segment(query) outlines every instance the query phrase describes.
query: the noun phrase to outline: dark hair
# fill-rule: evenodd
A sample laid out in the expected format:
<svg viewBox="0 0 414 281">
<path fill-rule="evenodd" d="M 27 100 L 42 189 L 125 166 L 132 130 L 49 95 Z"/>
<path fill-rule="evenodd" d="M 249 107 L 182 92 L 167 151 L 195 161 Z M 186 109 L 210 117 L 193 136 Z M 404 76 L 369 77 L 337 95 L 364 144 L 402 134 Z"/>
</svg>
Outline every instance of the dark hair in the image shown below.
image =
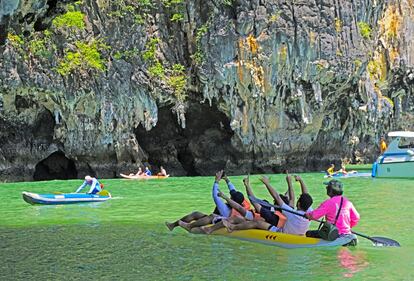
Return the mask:
<svg viewBox="0 0 414 281">
<path fill-rule="evenodd" d="M 340 190 L 336 190 L 330 185 L 328 185 L 327 188 L 327 194 L 330 194 L 334 196 L 338 196 L 343 195 L 343 190 L 339 191 Z"/>
<path fill-rule="evenodd" d="M 241 192 L 233 190 L 230 192 L 231 198 L 231 199 L 241 205 L 242 204 L 244 200 L 244 196 Z"/>
<path fill-rule="evenodd" d="M 299 202 L 301 208 L 303 211 L 307 211 L 311 205 L 312 205 L 313 201 L 312 197 L 307 193 L 302 193 L 299 198 L 298 200 L 298 204 Z"/>
<path fill-rule="evenodd" d="M 281 194 L 279 195 L 286 205 L 289 205 L 289 200 L 288 196 L 286 196 Z"/>
</svg>

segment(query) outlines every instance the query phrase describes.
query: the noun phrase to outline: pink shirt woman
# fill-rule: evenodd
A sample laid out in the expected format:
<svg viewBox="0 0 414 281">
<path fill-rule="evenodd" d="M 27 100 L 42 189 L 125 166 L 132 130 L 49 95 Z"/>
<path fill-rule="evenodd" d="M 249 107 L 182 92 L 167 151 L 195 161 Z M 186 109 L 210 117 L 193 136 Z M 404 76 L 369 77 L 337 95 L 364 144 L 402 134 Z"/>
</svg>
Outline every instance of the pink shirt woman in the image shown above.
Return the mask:
<svg viewBox="0 0 414 281">
<path fill-rule="evenodd" d="M 359 222 L 360 216 L 359 214 L 351 202 L 346 198 L 342 196 L 335 196 L 325 201 L 316 209 L 312 211 L 307 213 L 308 218 L 315 220 L 322 218 L 324 216 L 329 223 L 334 224 L 336 216 L 338 212 L 340 205 L 341 198 L 343 198 L 342 206 L 337 220 L 335 225 L 338 229 L 339 234 L 351 234 L 351 228 L 355 226 Z"/>
<path fill-rule="evenodd" d="M 342 196 L 343 192 L 343 185 L 340 181 L 332 180 L 327 183 L 323 183 L 327 185 L 327 194 L 330 198 L 323 202 L 319 207 L 312 211 L 306 213 L 306 217 L 311 220 L 317 220 L 325 216 L 326 220 L 330 223 L 336 225 L 339 234 L 351 234 L 351 228 L 355 226 L 359 222 L 360 216 L 359 214 L 353 205 L 347 198 Z M 339 210 L 338 218 L 335 224 L 335 220 Z M 342 206 L 340 206 L 342 197 L 343 199 Z"/>
</svg>

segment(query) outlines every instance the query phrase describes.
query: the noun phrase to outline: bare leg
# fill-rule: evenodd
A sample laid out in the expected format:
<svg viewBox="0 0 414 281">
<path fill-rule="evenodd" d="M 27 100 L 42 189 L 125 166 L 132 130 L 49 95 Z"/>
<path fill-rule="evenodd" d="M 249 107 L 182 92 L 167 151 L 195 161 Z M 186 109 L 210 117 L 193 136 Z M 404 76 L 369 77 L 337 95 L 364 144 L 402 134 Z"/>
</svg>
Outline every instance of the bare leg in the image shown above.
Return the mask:
<svg viewBox="0 0 414 281">
<path fill-rule="evenodd" d="M 190 233 L 197 234 L 205 234 L 204 229 L 203 231 L 202 227 L 194 227 L 190 229 Z"/>
<path fill-rule="evenodd" d="M 209 216 L 205 216 L 190 223 L 190 228 L 198 227 L 207 225 L 212 223 L 213 219 L 214 219 L 214 215 L 207 215 Z"/>
<path fill-rule="evenodd" d="M 178 224 L 179 226 L 183 228 L 189 232 L 190 232 L 191 228 L 190 225 L 191 224 L 180 220 L 179 219 Z"/>
<path fill-rule="evenodd" d="M 200 228 L 207 234 L 211 234 L 214 231 L 224 227 L 223 220 L 211 226 L 206 226 Z"/>
<path fill-rule="evenodd" d="M 245 222 L 238 224 L 229 224 L 227 227 L 228 231 L 230 232 L 236 230 L 256 229 L 260 229 L 267 230 L 271 225 L 263 221 L 245 221 Z"/>
<path fill-rule="evenodd" d="M 174 222 L 168 223 L 170 222 L 165 222 L 166 225 L 171 232 L 175 227 L 179 226 L 179 221 L 187 222 L 188 223 L 194 220 L 197 220 L 207 216 L 206 214 L 196 211 L 189 214 Z"/>
</svg>

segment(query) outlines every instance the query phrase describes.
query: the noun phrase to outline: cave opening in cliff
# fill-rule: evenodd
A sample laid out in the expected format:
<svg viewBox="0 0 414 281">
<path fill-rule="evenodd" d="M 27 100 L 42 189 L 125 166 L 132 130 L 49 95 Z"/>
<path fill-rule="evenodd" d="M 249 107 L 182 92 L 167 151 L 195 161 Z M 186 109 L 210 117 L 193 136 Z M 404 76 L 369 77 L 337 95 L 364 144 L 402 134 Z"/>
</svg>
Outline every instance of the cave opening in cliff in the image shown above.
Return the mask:
<svg viewBox="0 0 414 281">
<path fill-rule="evenodd" d="M 167 172 L 172 171 L 174 175 L 196 176 L 201 175 L 208 175 L 219 169 L 223 168 L 228 160 L 232 153 L 231 139 L 233 134 L 229 124 L 229 120 L 224 113 L 220 112 L 215 104 L 211 106 L 207 103 L 192 102 L 188 108 L 186 114 L 186 128 L 181 128 L 177 121 L 177 116 L 172 112 L 171 107 L 164 107 L 159 109 L 157 125 L 148 132 L 140 125 L 135 132 L 138 142 L 142 149 L 147 153 L 148 157 L 147 161 L 155 170 L 161 165 L 167 169 Z"/>
<path fill-rule="evenodd" d="M 53 153 L 43 160 L 38 163 L 35 167 L 35 171 L 33 177 L 35 181 L 47 180 L 60 179 L 77 179 L 77 171 L 75 163 L 71 159 L 67 158 L 63 152 L 58 151 Z"/>
</svg>

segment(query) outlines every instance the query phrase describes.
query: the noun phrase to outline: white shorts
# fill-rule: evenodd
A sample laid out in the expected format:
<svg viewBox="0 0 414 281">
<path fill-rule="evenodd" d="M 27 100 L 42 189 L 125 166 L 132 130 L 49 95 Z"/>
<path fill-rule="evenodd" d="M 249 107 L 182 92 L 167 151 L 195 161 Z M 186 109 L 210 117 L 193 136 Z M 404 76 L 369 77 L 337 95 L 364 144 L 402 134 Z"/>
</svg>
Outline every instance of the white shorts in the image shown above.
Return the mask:
<svg viewBox="0 0 414 281">
<path fill-rule="evenodd" d="M 253 220 L 254 219 L 254 215 L 252 211 L 247 211 L 245 217 L 245 218 L 249 220 Z"/>
<path fill-rule="evenodd" d="M 268 231 L 275 232 L 282 232 L 282 229 L 272 225 L 271 226 L 268 230 Z"/>
<path fill-rule="evenodd" d="M 212 221 L 212 224 L 215 224 L 219 222 L 224 219 L 226 219 L 226 217 L 222 216 L 215 216 Z"/>
</svg>

